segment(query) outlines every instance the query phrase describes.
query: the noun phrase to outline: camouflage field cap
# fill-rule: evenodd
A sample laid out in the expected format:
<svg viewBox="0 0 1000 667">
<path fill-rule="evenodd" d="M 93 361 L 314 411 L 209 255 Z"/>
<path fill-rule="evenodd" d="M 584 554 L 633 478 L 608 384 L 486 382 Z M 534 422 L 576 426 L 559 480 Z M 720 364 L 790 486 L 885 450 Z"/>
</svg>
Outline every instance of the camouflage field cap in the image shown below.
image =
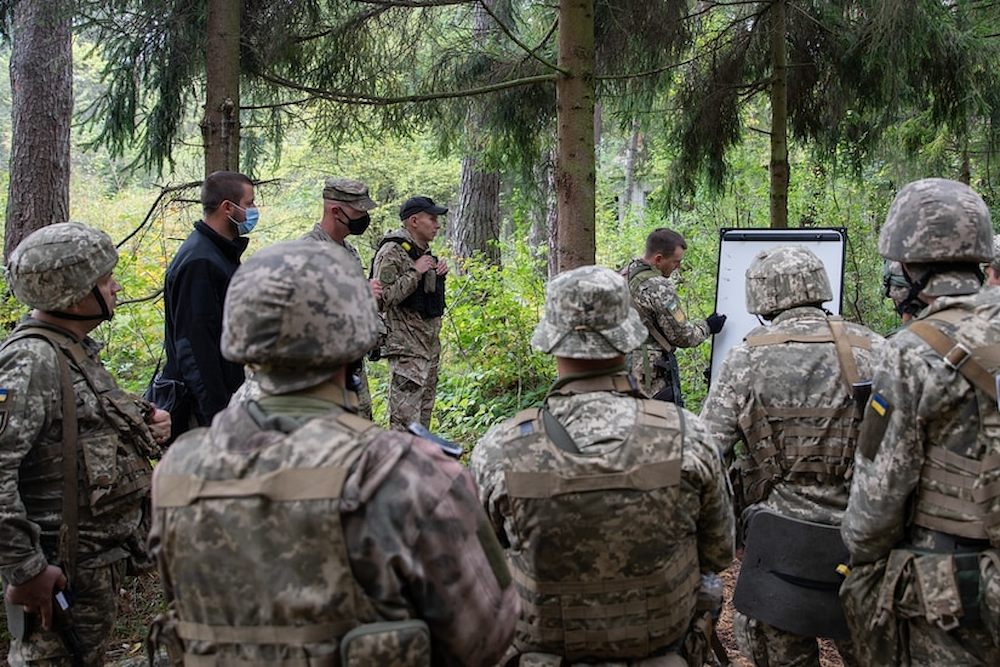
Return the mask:
<svg viewBox="0 0 1000 667">
<path fill-rule="evenodd" d="M 327 380 L 338 367 L 358 360 L 375 344 L 377 333 L 377 308 L 370 288 L 350 253 L 338 244 L 297 240 L 278 243 L 259 250 L 238 268 L 233 277 L 225 298 L 221 350 L 226 359 L 251 365 L 263 390 L 268 393 L 284 393 L 309 388 Z"/>
<path fill-rule="evenodd" d="M 989 209 L 979 195 L 967 185 L 954 181 L 938 178 L 928 178 L 909 183 L 900 190 L 892 202 L 878 239 L 878 251 L 883 258 L 907 263 L 964 262 L 977 263 L 990 262 L 993 257 L 992 232 Z"/>
<path fill-rule="evenodd" d="M 5 277 L 15 296 L 22 302 L 41 311 L 58 311 L 78 303 L 88 295 L 102 277 L 112 272 L 118 260 L 118 253 L 109 235 L 103 231 L 75 222 L 52 224 L 35 231 L 23 240 L 12 253 L 5 271 Z"/>
<path fill-rule="evenodd" d="M 754 314 L 769 316 L 796 306 L 811 304 L 821 304 L 832 299 L 832 291 L 825 267 L 820 259 L 806 247 L 797 245 L 786 245 L 773 247 L 759 252 L 750 263 L 745 276 L 745 292 L 747 312 Z"/>
<path fill-rule="evenodd" d="M 377 204 L 370 198 L 368 186 L 359 181 L 347 178 L 331 177 L 324 180 L 323 199 L 345 202 L 355 209 L 362 211 L 366 211 L 376 208 Z"/>
<path fill-rule="evenodd" d="M 631 305 L 631 298 L 625 278 L 609 268 L 597 266 L 584 266 L 561 273 L 550 281 L 547 288 L 545 314 L 535 329 L 531 342 L 536 349 L 561 357 L 579 359 L 606 359 L 630 352 L 638 347 L 649 334 L 638 313 Z"/>
</svg>

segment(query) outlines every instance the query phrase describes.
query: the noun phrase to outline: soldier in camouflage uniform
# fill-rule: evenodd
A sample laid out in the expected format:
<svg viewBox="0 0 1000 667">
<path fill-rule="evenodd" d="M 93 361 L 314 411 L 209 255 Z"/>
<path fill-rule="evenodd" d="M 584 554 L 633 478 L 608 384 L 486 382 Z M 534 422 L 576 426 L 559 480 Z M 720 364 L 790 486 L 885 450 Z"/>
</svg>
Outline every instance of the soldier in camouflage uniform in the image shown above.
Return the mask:
<svg viewBox="0 0 1000 667">
<path fill-rule="evenodd" d="M 473 450 L 471 468 L 493 528 L 507 550 L 523 610 L 507 665 L 633 664 L 650 666 L 703 664 L 712 627 L 707 611 L 695 610 L 701 574 L 721 571 L 732 563 L 734 530 L 732 511 L 717 450 L 699 418 L 676 405 L 645 399 L 625 367 L 625 355 L 646 339 L 647 331 L 633 308 L 624 278 L 607 268 L 587 265 L 558 275 L 548 285 L 545 316 L 534 331 L 532 346 L 556 356 L 559 378 L 548 393 L 541 409 L 530 409 L 489 430 Z"/>
<path fill-rule="evenodd" d="M 387 233 L 382 237 L 373 265 L 373 275 L 379 279 L 383 289 L 380 306 L 385 318 L 388 332 L 384 354 L 388 359 L 391 378 L 388 399 L 390 429 L 405 431 L 410 423 L 418 422 L 429 429 L 435 400 L 439 366 L 441 317 L 445 307 L 445 278 L 449 266 L 430 252 L 429 245 L 441 227 L 437 217 L 447 213 L 447 208 L 436 205 L 429 197 L 417 196 L 407 200 L 400 208 L 401 228 Z"/>
<path fill-rule="evenodd" d="M 326 179 L 323 191 L 324 208 L 321 221 L 300 238 L 317 241 L 337 243 L 346 249 L 357 261 L 359 268 L 364 269 L 358 252 L 347 239 L 347 235 L 361 235 L 366 231 L 370 223 L 369 211 L 378 205 L 370 198 L 368 187 L 363 183 L 352 179 L 331 177 Z M 372 401 L 363 356 L 353 374 L 356 379 L 359 404 L 358 413 L 370 420 L 372 416 Z M 377 278 L 372 278 L 369 282 L 374 297 L 380 300 L 382 293 L 381 284 Z"/>
<path fill-rule="evenodd" d="M 736 504 L 745 535 L 746 552 L 736 589 L 734 631 L 742 653 L 756 665 L 820 665 L 817 636 L 834 637 L 846 665 L 854 664 L 847 630 L 836 593 L 840 580 L 835 568 L 847 558 L 838 530 L 846 502 L 861 413 L 853 397 L 855 383 L 870 379 L 873 353 L 883 339 L 869 329 L 828 314 L 820 307 L 833 296 L 823 263 L 804 246 L 779 246 L 759 252 L 746 270 L 746 309 L 770 322 L 753 330 L 727 354 L 700 413 L 733 469 Z"/>
<path fill-rule="evenodd" d="M 995 236 L 993 242 L 993 255 L 989 263 L 984 265 L 984 270 L 986 277 L 986 284 L 989 286 L 995 286 L 1000 285 L 1000 236 Z"/>
<path fill-rule="evenodd" d="M 675 349 L 694 347 L 722 329 L 726 316 L 714 312 L 705 320 L 693 321 L 688 319 L 680 303 L 675 286 L 670 276 L 679 269 L 687 246 L 680 234 L 665 228 L 658 228 L 648 235 L 643 257 L 634 259 L 623 272 L 627 279 L 633 302 L 649 332 L 649 336 L 639 349 L 631 354 L 631 365 L 633 376 L 640 380 L 646 393 L 656 399 L 673 402 L 683 406 Z"/>
<path fill-rule="evenodd" d="M 904 272 L 900 262 L 892 260 L 885 260 L 883 271 L 883 295 L 891 300 L 897 313 L 901 316 L 903 325 L 907 324 L 915 315 L 925 308 L 927 304 L 920 300 L 918 295 L 914 294 Z"/>
<path fill-rule="evenodd" d="M 965 184 L 931 177 L 905 185 L 895 197 L 879 236 L 878 249 L 884 258 L 901 262 L 911 287 L 929 306 L 889 340 L 876 356 L 873 386 L 857 448 L 853 482 L 841 529 L 853 566 L 840 591 L 855 643 L 864 664 L 949 665 L 1000 665 L 1000 577 L 998 551 L 1000 544 L 1000 425 L 996 379 L 1000 365 L 1000 293 L 982 288 L 981 264 L 993 258 L 990 212 L 980 196 Z"/>
<path fill-rule="evenodd" d="M 369 288 L 351 256 L 337 244 L 297 241 L 276 244 L 258 251 L 235 274 L 225 301 L 222 349 L 227 358 L 250 365 L 264 393 L 260 399 L 225 409 L 209 428 L 192 431 L 176 441 L 156 468 L 153 484 L 154 524 L 149 543 L 158 560 L 170 614 L 153 625 L 153 636 L 189 664 L 380 665 L 488 665 L 495 662 L 509 644 L 520 607 L 501 550 L 478 504 L 474 485 L 466 469 L 425 439 L 383 430 L 347 409 L 351 403 L 344 368 L 370 349 L 376 338 L 377 309 Z"/>
<path fill-rule="evenodd" d="M 106 233 L 74 222 L 46 226 L 25 238 L 11 255 L 5 278 L 17 298 L 34 309 L 0 348 L 0 570 L 6 590 L 8 625 L 13 635 L 8 656 L 9 664 L 77 665 L 57 631 L 65 626 L 53 617 L 53 592 L 67 588 L 79 642 L 77 650 L 85 665 L 104 665 L 105 651 L 116 621 L 118 591 L 129 564 L 135 567 L 149 567 L 145 544 L 151 469 L 148 458 L 158 456 L 158 442 L 165 442 L 170 432 L 169 414 L 121 391 L 99 359 L 101 345 L 87 334 L 113 315 L 120 287 L 112 274 L 119 255 Z M 64 462 L 79 474 L 66 478 Z M 73 397 L 73 405 L 66 405 L 63 397 Z"/>
</svg>

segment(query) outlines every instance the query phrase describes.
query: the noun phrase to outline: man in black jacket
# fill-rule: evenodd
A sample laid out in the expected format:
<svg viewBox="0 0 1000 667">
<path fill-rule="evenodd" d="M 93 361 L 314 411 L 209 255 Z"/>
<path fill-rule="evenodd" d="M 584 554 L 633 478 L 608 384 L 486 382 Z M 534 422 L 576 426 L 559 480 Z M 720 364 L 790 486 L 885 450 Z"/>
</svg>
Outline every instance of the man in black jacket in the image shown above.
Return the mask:
<svg viewBox="0 0 1000 667">
<path fill-rule="evenodd" d="M 205 179 L 201 192 L 204 219 L 195 223 L 193 231 L 180 247 L 166 272 L 164 296 L 165 306 L 165 341 L 166 359 L 161 380 L 175 381 L 177 401 L 172 407 L 173 423 L 172 439 L 193 426 L 208 425 L 215 414 L 226 406 L 232 394 L 244 380 L 243 365 L 223 359 L 220 349 L 224 298 L 231 278 L 240 263 L 240 257 L 248 245 L 245 235 L 254 228 L 259 214 L 254 202 L 254 186 L 247 176 L 237 172 L 215 171 Z"/>
</svg>

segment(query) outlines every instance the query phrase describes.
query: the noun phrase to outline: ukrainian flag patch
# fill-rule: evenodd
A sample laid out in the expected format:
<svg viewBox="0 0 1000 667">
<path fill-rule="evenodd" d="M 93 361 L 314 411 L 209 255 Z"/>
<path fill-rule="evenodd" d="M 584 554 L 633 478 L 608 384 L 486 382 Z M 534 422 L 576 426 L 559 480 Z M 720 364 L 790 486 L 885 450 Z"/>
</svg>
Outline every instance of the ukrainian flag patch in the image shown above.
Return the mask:
<svg viewBox="0 0 1000 667">
<path fill-rule="evenodd" d="M 875 394 L 870 401 L 870 407 L 880 416 L 885 416 L 888 406 L 888 405 L 884 398 L 877 394 Z"/>
</svg>

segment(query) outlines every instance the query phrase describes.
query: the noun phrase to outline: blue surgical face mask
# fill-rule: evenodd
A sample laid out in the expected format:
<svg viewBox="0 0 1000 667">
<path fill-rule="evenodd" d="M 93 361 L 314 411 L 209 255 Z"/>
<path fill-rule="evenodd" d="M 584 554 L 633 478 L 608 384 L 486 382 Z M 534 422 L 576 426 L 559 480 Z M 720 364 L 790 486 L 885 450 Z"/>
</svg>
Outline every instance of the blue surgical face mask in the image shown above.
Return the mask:
<svg viewBox="0 0 1000 667">
<path fill-rule="evenodd" d="M 236 225 L 238 233 L 241 236 L 248 234 L 254 229 L 259 219 L 259 210 L 255 207 L 250 207 L 245 209 L 234 203 L 233 205 L 245 212 L 245 220 L 242 222 L 235 221 L 230 215 L 229 220 Z"/>
</svg>

